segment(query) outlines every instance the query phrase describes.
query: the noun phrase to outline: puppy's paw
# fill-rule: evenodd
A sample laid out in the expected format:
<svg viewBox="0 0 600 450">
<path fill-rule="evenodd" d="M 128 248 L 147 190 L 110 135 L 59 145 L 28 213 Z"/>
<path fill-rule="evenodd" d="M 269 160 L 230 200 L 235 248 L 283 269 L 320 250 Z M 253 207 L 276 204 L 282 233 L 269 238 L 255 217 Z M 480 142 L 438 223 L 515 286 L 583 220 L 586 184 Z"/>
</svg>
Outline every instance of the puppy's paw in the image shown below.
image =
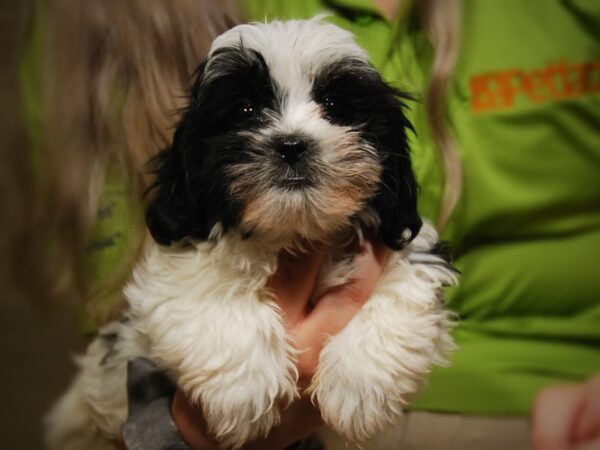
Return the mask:
<svg viewBox="0 0 600 450">
<path fill-rule="evenodd" d="M 325 422 L 342 436 L 351 441 L 365 441 L 398 419 L 409 399 L 421 387 L 433 365 L 443 363 L 443 357 L 453 344 L 447 332 L 448 322 L 443 310 L 415 313 L 403 308 L 393 297 L 375 296 L 369 302 L 338 335 L 334 336 L 321 352 L 318 369 L 310 389 Z"/>
<path fill-rule="evenodd" d="M 364 441 L 398 419 L 411 396 L 418 391 L 434 365 L 446 365 L 446 357 L 455 347 L 449 332 L 453 325 L 451 315 L 444 306 L 442 287 L 456 284 L 456 274 L 444 260 L 431 252 L 430 241 L 436 241 L 436 234 L 429 228 L 431 236 L 419 237 L 413 242 L 413 253 L 397 252 L 391 255 L 376 290 L 370 299 L 344 329 L 330 340 L 320 354 L 319 365 L 310 388 L 326 423 L 349 441 Z"/>
<path fill-rule="evenodd" d="M 340 435 L 351 442 L 363 442 L 382 430 L 403 413 L 402 409 L 405 402 L 404 393 L 399 390 L 399 377 L 370 358 L 361 358 L 354 352 L 342 349 L 333 341 L 322 351 L 318 371 L 309 388 L 325 422 Z M 411 382 L 409 390 L 417 390 L 416 384 Z"/>
<path fill-rule="evenodd" d="M 279 397 L 269 398 L 262 393 L 255 392 L 256 387 L 248 386 L 239 386 L 235 388 L 223 390 L 218 398 L 208 399 L 202 402 L 203 409 L 209 433 L 217 439 L 221 447 L 235 449 L 239 448 L 248 442 L 267 435 L 272 428 L 280 422 Z"/>
<path fill-rule="evenodd" d="M 286 406 L 297 396 L 296 377 L 292 360 L 285 364 L 257 367 L 252 355 L 248 355 L 247 365 L 234 368 L 222 369 L 198 382 L 193 382 L 188 378 L 180 380 L 180 385 L 188 387 L 185 391 L 188 397 L 202 408 L 209 432 L 219 443 L 221 447 L 236 449 L 248 442 L 266 436 L 280 420 L 280 409 Z"/>
</svg>

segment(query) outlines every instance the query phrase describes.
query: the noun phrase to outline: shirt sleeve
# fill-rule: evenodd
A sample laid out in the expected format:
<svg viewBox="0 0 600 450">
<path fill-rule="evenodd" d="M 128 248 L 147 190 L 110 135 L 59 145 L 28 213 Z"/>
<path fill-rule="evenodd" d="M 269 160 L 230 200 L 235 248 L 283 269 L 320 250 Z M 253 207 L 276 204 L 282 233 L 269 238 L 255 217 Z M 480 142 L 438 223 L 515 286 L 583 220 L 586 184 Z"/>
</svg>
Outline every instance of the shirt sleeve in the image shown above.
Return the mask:
<svg viewBox="0 0 600 450">
<path fill-rule="evenodd" d="M 122 430 L 122 436 L 127 449 L 132 450 L 189 450 L 188 446 L 182 439 L 171 417 L 170 410 L 171 401 L 176 388 L 174 384 L 162 370 L 149 360 L 144 358 L 138 358 L 128 363 L 127 374 L 127 386 L 129 414 Z"/>
</svg>

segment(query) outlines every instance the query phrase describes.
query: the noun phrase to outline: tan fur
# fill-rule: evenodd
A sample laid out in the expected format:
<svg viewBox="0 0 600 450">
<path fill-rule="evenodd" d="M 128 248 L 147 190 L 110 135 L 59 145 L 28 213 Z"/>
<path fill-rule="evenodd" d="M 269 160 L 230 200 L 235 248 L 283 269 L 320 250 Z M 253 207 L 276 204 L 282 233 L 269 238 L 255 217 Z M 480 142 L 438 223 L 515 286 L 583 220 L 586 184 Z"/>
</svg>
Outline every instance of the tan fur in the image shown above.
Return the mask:
<svg viewBox="0 0 600 450">
<path fill-rule="evenodd" d="M 278 176 L 277 164 L 268 158 L 258 158 L 252 162 L 235 166 L 231 171 L 231 189 L 233 196 L 245 206 L 241 221 L 241 228 L 271 236 L 275 239 L 285 239 L 287 235 L 299 234 L 310 240 L 325 240 L 349 226 L 348 218 L 358 214 L 365 208 L 365 200 L 372 197 L 378 187 L 382 168 L 372 149 L 360 139 L 359 134 L 345 128 L 327 124 L 328 131 L 333 138 L 325 139 L 312 149 L 314 161 L 310 168 L 316 185 L 312 188 L 300 191 L 286 191 L 274 186 L 272 180 Z"/>
</svg>

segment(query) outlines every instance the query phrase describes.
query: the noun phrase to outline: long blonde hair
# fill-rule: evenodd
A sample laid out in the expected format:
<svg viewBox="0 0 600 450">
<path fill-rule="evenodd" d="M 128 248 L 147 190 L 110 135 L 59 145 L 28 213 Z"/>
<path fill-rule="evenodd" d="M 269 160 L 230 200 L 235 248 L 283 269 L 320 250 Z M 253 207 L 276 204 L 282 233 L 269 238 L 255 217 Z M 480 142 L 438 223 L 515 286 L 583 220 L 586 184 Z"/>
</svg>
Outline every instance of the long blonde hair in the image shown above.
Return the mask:
<svg viewBox="0 0 600 450">
<path fill-rule="evenodd" d="M 398 0 L 397 16 L 400 23 L 393 40 L 394 45 L 390 49 L 390 57 L 398 50 L 401 57 L 406 57 L 408 61 L 418 60 L 419 72 L 426 71 L 426 83 L 422 93 L 419 87 L 411 86 L 414 96 L 424 102 L 429 130 L 435 143 L 438 156 L 443 168 L 444 182 L 436 226 L 439 231 L 443 231 L 460 198 L 463 178 L 462 165 L 449 125 L 446 99 L 457 62 L 461 43 L 461 21 L 460 0 Z M 426 60 L 430 64 L 421 64 Z M 408 71 L 405 75 L 410 78 Z"/>
<path fill-rule="evenodd" d="M 425 104 L 429 125 L 435 140 L 444 169 L 445 180 L 442 200 L 437 223 L 438 229 L 443 230 L 460 197 L 463 179 L 463 173 L 461 161 L 454 141 L 447 124 L 446 105 L 446 98 L 451 79 L 457 62 L 460 46 L 461 14 L 458 0 L 421 0 L 419 4 L 421 19 L 424 31 L 433 48 L 433 59 L 425 95 Z"/>
<path fill-rule="evenodd" d="M 42 140 L 36 174 L 31 178 L 37 186 L 36 212 L 32 218 L 32 229 L 43 230 L 47 249 L 40 265 L 40 274 L 45 281 L 43 291 L 64 298 L 69 291 L 77 300 L 90 301 L 90 285 L 83 269 L 89 233 L 106 172 L 115 169 L 123 176 L 127 193 L 140 202 L 150 181 L 145 163 L 169 143 L 180 109 L 184 106 L 192 73 L 204 57 L 213 38 L 240 20 L 231 1 L 189 0 L 96 0 L 88 2 L 77 0 L 48 0 L 41 3 L 41 19 L 43 67 L 42 89 L 43 119 Z M 124 275 L 113 277 L 112 283 L 122 283 L 133 262 L 133 258 L 114 271 Z M 143 219 L 137 217 L 138 230 L 132 247 L 139 249 L 144 237 Z"/>
</svg>

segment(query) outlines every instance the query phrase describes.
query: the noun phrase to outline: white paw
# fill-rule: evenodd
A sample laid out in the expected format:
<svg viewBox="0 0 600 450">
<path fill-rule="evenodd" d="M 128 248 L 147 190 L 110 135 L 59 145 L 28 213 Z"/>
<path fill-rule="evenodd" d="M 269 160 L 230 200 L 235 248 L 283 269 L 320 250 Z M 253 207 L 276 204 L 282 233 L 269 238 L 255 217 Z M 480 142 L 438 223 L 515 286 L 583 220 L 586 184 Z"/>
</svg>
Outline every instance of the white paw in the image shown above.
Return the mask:
<svg viewBox="0 0 600 450">
<path fill-rule="evenodd" d="M 317 404 L 324 421 L 339 434 L 349 441 L 356 442 L 364 441 L 383 429 L 402 414 L 406 391 L 417 391 L 418 383 L 411 378 L 403 378 L 401 374 L 395 373 L 375 359 L 348 348 L 343 349 L 343 338 L 339 339 L 337 335 L 322 352 L 318 371 L 313 380 L 311 388 L 313 397 Z"/>
<path fill-rule="evenodd" d="M 205 395 L 201 402 L 209 433 L 217 439 L 222 447 L 236 449 L 248 442 L 267 435 L 272 428 L 280 422 L 280 407 L 279 403 L 283 400 L 276 396 L 272 398 L 263 392 L 256 392 L 256 386 L 246 385 L 239 385 L 223 389 L 216 395 L 209 398 Z"/>
<path fill-rule="evenodd" d="M 315 389 L 314 394 L 323 419 L 326 424 L 346 439 L 352 442 L 363 442 L 385 428 L 392 420 L 400 415 L 402 411 L 402 402 L 386 398 L 387 394 L 374 387 L 365 386 L 361 389 L 356 386 L 355 380 L 349 378 L 339 379 L 335 382 L 320 382 L 319 387 Z"/>
<path fill-rule="evenodd" d="M 222 447 L 236 449 L 248 442 L 267 435 L 272 428 L 280 422 L 280 409 L 286 406 L 297 396 L 296 377 L 293 361 L 287 357 L 282 361 L 284 355 L 273 355 L 263 349 L 260 357 L 249 352 L 246 360 L 234 366 L 222 366 L 213 373 L 204 369 L 199 377 L 193 377 L 190 372 L 180 378 L 179 383 L 190 400 L 201 406 L 210 434 L 218 440 Z M 257 361 L 263 361 L 266 365 L 257 364 Z"/>
<path fill-rule="evenodd" d="M 446 312 L 441 308 L 410 308 L 395 295 L 375 295 L 339 334 L 333 337 L 321 353 L 318 370 L 312 382 L 311 389 L 324 421 L 342 436 L 351 441 L 365 441 L 398 419 L 410 396 L 417 392 L 425 380 L 433 365 L 443 363 L 443 356 L 452 345 L 452 341 L 447 332 L 449 325 Z"/>
<path fill-rule="evenodd" d="M 425 236 L 414 241 L 415 252 L 409 254 L 398 252 L 390 256 L 376 291 L 359 312 L 342 331 L 331 339 L 320 354 L 319 365 L 310 388 L 326 423 L 349 441 L 365 441 L 397 419 L 411 396 L 419 390 L 433 366 L 446 364 L 445 356 L 455 348 L 449 331 L 452 326 L 449 313 L 444 306 L 441 288 L 456 283 L 456 275 L 443 260 L 429 251 L 431 247 Z M 428 239 L 435 242 L 437 236 L 433 233 Z"/>
</svg>

